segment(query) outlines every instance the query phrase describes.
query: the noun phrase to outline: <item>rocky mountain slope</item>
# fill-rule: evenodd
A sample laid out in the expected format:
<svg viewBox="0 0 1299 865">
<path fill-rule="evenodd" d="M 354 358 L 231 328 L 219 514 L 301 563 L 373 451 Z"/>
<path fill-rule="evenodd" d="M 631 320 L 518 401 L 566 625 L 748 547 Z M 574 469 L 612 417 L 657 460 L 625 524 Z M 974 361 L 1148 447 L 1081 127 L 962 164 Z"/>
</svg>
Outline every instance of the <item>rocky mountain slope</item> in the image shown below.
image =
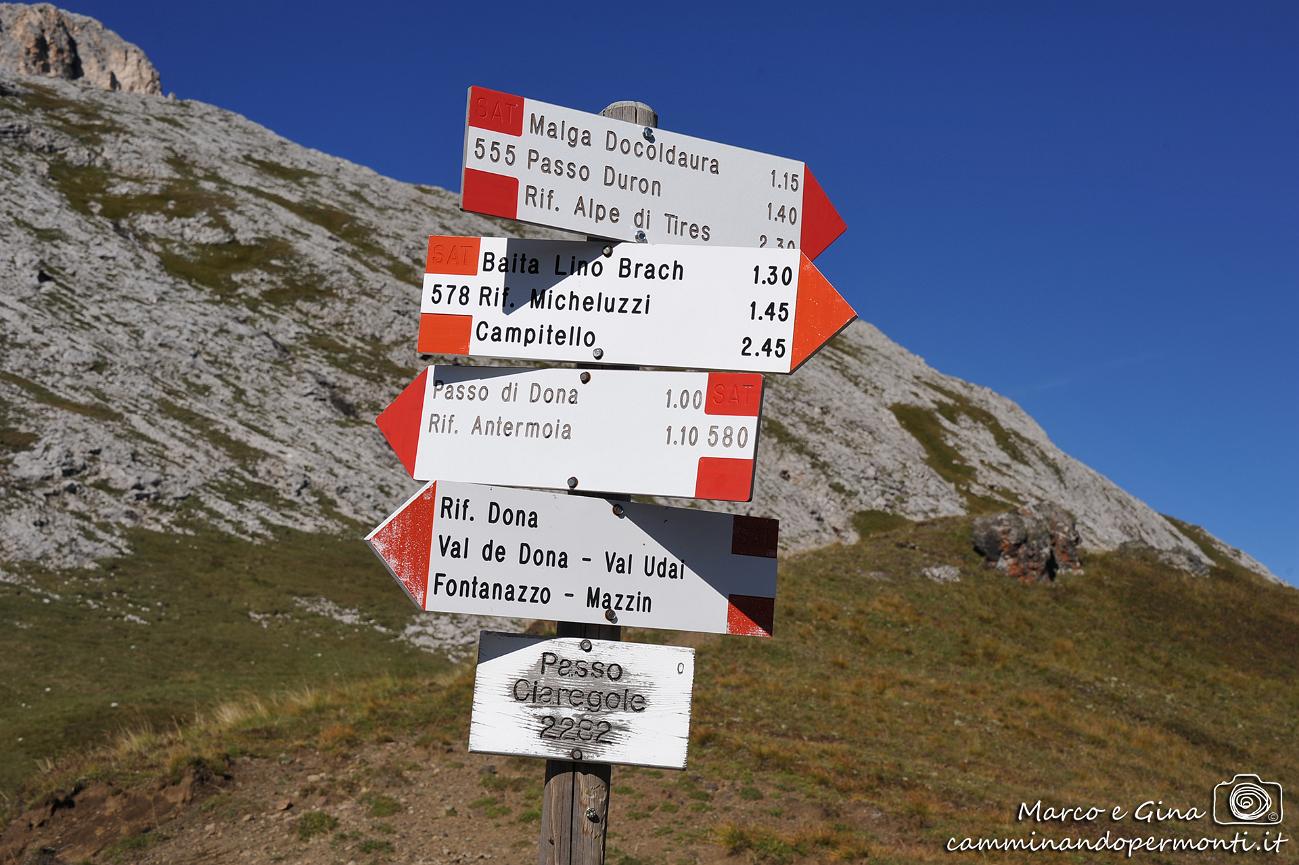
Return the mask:
<svg viewBox="0 0 1299 865">
<path fill-rule="evenodd" d="M 0 3 L 0 70 L 21 74 L 80 81 L 104 90 L 157 94 L 161 92 L 160 76 L 157 70 L 138 47 L 123 40 L 95 19 L 60 10 L 49 4 L 36 5 Z"/>
<path fill-rule="evenodd" d="M 451 191 L 393 181 L 363 167 L 297 145 L 237 115 L 209 105 L 0 72 L 0 564 L 16 579 L 27 561 L 72 568 L 125 550 L 124 530 L 138 526 L 184 530 L 200 520 L 242 537 L 258 537 L 273 525 L 352 533 L 381 519 L 414 489 L 371 421 L 423 363 L 413 351 L 424 237 L 431 233 L 550 235 L 461 212 Z M 870 509 L 923 519 L 1039 501 L 1058 502 L 1075 515 L 1084 547 L 1107 549 L 1137 542 L 1194 571 L 1207 563 L 1200 548 L 1161 515 L 1060 450 L 1019 406 L 989 390 L 939 373 L 865 322 L 858 322 L 794 376 L 770 380 L 755 499 L 738 509 L 781 518 L 783 546 L 797 550 L 854 537 L 853 515 Z M 450 125 L 441 159 L 457 160 L 457 129 Z M 1260 574 L 1267 570 L 1242 553 L 1227 552 Z M 6 29 L 15 13 L 0 6 Z"/>
</svg>

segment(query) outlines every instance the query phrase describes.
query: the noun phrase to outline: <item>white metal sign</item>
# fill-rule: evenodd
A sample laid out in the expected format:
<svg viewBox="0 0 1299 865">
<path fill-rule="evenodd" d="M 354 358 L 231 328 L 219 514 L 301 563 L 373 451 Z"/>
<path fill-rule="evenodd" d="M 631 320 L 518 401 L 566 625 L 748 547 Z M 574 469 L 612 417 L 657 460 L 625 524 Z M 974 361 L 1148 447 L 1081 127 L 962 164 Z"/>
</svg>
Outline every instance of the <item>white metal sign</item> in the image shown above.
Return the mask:
<svg viewBox="0 0 1299 865">
<path fill-rule="evenodd" d="M 379 427 L 410 474 L 418 480 L 439 480 L 741 501 L 750 500 L 762 397 L 762 378 L 759 374 L 432 366 L 420 374 L 377 419 Z"/>
<path fill-rule="evenodd" d="M 694 650 L 690 648 L 571 638 L 545 638 L 494 632 L 481 632 L 469 741 L 469 751 L 601 763 L 614 763 L 683 770 L 686 765 L 694 667 Z"/>
<path fill-rule="evenodd" d="M 490 237 L 430 236 L 422 296 L 418 350 L 424 353 L 474 355 L 519 359 L 790 373 L 853 319 L 854 312 L 805 255 L 797 250 L 510 239 Z"/>
<path fill-rule="evenodd" d="M 470 87 L 468 96 L 462 196 L 463 209 L 619 240 L 773 248 L 797 247 L 813 259 L 844 231 L 845 224 L 806 165 L 798 161 L 616 120 L 480 87 Z"/>
<path fill-rule="evenodd" d="M 576 496 L 514 488 L 439 481 L 429 483 L 365 538 L 414 602 L 423 610 L 761 636 L 772 634 L 777 570 L 777 520 Z"/>
</svg>

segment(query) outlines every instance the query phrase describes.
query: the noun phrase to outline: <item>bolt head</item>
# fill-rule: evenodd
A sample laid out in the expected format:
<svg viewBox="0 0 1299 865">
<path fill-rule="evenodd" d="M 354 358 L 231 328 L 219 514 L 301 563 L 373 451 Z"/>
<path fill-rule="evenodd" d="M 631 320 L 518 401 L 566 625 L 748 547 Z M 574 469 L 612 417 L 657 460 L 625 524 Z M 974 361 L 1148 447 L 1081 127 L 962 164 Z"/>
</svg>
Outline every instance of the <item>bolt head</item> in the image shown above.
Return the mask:
<svg viewBox="0 0 1299 865">
<path fill-rule="evenodd" d="M 614 515 L 620 518 L 624 517 L 625 513 L 625 510 L 621 504 L 613 504 L 612 511 Z"/>
<path fill-rule="evenodd" d="M 608 245 L 605 245 L 602 250 L 602 255 L 605 257 L 610 257 L 612 254 L 612 246 Z"/>
<path fill-rule="evenodd" d="M 595 348 L 593 351 L 593 357 L 598 360 L 602 358 L 604 354 L 603 350 L 600 348 Z"/>
<path fill-rule="evenodd" d="M 616 623 L 618 619 L 616 612 L 611 608 L 605 610 L 605 619 L 611 623 Z"/>
<path fill-rule="evenodd" d="M 587 819 L 593 822 L 598 822 L 599 817 L 598 813 L 594 807 L 588 807 L 585 812 Z"/>
<path fill-rule="evenodd" d="M 571 758 L 575 761 L 581 761 L 583 758 L 583 752 L 579 749 L 574 748 L 570 753 Z"/>
<path fill-rule="evenodd" d="M 578 479 L 575 477 L 569 477 L 567 481 L 567 486 L 571 489 L 576 488 L 578 484 Z"/>
<path fill-rule="evenodd" d="M 654 141 L 654 129 L 651 127 L 643 127 L 643 137 L 648 141 Z"/>
<path fill-rule="evenodd" d="M 591 380 L 591 376 L 589 372 L 584 371 L 580 375 L 580 381 L 583 383 L 587 383 Z"/>
<path fill-rule="evenodd" d="M 635 238 L 637 242 L 645 242 L 647 237 L 646 233 L 642 230 L 638 230 L 636 233 Z"/>
<path fill-rule="evenodd" d="M 588 639 L 582 639 L 579 645 L 582 651 L 590 652 L 592 648 L 592 642 Z"/>
</svg>

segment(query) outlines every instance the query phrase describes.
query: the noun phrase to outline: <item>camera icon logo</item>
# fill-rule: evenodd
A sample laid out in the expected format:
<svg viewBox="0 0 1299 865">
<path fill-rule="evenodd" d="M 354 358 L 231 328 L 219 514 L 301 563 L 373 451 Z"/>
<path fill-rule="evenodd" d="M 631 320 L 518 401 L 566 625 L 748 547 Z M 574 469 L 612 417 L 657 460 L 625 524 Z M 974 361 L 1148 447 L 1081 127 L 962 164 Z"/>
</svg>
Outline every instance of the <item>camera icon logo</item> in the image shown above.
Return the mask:
<svg viewBox="0 0 1299 865">
<path fill-rule="evenodd" d="M 1236 774 L 1232 779 L 1214 786 L 1213 819 L 1218 825 L 1275 825 L 1281 823 L 1283 818 L 1283 791 L 1280 783 L 1263 781 L 1256 774 Z"/>
</svg>

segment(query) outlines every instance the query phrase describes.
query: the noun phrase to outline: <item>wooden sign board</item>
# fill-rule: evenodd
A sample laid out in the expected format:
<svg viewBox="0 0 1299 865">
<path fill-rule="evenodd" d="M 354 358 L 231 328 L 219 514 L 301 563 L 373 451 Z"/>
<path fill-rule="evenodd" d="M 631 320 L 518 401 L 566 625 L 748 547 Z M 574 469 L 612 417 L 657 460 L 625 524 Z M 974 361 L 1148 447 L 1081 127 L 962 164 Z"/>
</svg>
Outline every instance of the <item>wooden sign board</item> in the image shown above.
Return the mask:
<svg viewBox="0 0 1299 865">
<path fill-rule="evenodd" d="M 751 499 L 763 386 L 759 374 L 432 366 L 418 376 L 376 420 L 379 427 L 411 476 L 420 479 L 742 501 Z"/>
<path fill-rule="evenodd" d="M 462 193 L 462 209 L 617 240 L 771 248 L 801 248 L 812 260 L 842 233 L 846 226 L 805 163 L 583 112 L 481 87 L 470 87 L 468 97 Z"/>
<path fill-rule="evenodd" d="M 512 359 L 790 373 L 854 318 L 853 310 L 802 252 L 795 250 L 435 236 L 429 238 L 417 350 L 424 353 L 486 356 Z"/>
<path fill-rule="evenodd" d="M 427 484 L 365 539 L 413 601 L 423 610 L 761 636 L 772 634 L 776 585 L 777 520 L 505 487 L 438 481 Z"/>
<path fill-rule="evenodd" d="M 481 632 L 468 749 L 475 752 L 675 769 L 686 767 L 694 667 L 694 650 L 689 648 L 573 638 L 548 638 L 493 632 Z"/>
</svg>

